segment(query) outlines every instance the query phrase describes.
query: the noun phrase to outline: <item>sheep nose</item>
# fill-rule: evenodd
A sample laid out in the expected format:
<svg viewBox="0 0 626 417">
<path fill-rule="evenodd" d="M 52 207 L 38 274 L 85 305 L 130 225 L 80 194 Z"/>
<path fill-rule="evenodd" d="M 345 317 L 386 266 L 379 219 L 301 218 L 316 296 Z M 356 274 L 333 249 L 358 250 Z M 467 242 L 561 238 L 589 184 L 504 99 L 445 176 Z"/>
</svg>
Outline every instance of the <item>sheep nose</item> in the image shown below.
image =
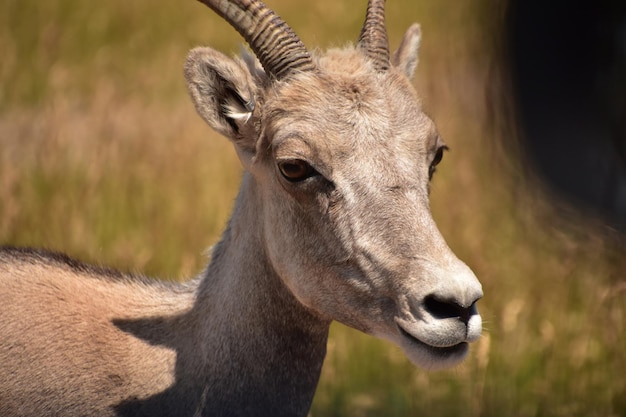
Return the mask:
<svg viewBox="0 0 626 417">
<path fill-rule="evenodd" d="M 442 296 L 435 294 L 431 294 L 425 298 L 424 305 L 425 310 L 435 318 L 440 319 L 457 318 L 465 324 L 467 325 L 471 316 L 479 314 L 476 303 L 480 297 L 476 297 L 469 305 L 461 305 L 455 298 L 443 298 Z"/>
<path fill-rule="evenodd" d="M 440 280 L 439 285 L 431 290 L 431 292 L 424 297 L 423 307 L 433 318 L 440 319 L 457 318 L 463 322 L 467 323 L 472 316 L 478 314 L 476 303 L 483 295 L 482 286 L 470 268 L 466 266 L 462 261 L 456 261 L 454 268 L 442 271 L 443 276 Z"/>
</svg>

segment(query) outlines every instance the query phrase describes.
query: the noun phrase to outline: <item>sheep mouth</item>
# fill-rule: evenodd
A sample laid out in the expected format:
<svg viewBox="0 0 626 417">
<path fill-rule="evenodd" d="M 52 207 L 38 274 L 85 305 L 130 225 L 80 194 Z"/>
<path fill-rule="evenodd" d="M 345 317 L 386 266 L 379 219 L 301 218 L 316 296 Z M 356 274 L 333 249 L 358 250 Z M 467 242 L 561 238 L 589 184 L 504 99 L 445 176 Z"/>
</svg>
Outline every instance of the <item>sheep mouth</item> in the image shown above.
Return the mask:
<svg viewBox="0 0 626 417">
<path fill-rule="evenodd" d="M 405 330 L 399 325 L 398 328 L 403 337 L 409 341 L 411 345 L 415 346 L 427 351 L 432 356 L 444 360 L 466 355 L 470 345 L 465 341 L 449 346 L 434 346 L 426 343 L 420 340 Z"/>
</svg>

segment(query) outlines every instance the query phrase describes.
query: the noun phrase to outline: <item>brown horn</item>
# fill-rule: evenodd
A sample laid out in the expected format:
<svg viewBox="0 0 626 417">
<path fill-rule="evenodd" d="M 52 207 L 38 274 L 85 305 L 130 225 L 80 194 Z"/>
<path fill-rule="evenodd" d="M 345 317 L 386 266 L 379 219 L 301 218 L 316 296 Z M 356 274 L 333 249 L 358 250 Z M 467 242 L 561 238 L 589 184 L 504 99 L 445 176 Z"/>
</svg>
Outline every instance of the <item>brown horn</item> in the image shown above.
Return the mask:
<svg viewBox="0 0 626 417">
<path fill-rule="evenodd" d="M 369 0 L 368 3 L 366 18 L 359 37 L 358 45 L 365 51 L 366 55 L 373 63 L 376 70 L 380 72 L 386 71 L 390 66 L 390 58 L 388 41 L 385 23 L 385 0 Z"/>
<path fill-rule="evenodd" d="M 240 33 L 249 45 L 259 60 L 266 72 L 278 79 L 282 79 L 294 71 L 301 72 L 313 70 L 315 67 L 310 55 L 304 45 L 294 32 L 277 14 L 260 1 L 250 0 L 198 0 L 213 10 L 224 19 Z"/>
</svg>

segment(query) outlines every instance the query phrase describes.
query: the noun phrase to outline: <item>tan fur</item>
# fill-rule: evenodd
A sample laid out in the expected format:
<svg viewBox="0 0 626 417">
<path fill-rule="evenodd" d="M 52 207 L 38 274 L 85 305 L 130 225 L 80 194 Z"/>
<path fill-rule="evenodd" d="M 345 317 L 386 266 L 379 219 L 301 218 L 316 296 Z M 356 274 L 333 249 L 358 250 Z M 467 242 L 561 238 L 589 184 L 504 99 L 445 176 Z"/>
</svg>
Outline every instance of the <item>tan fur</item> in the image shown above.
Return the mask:
<svg viewBox="0 0 626 417">
<path fill-rule="evenodd" d="M 246 171 L 232 217 L 204 274 L 184 285 L 166 284 L 81 264 L 60 255 L 25 249 L 0 249 L 0 416 L 306 416 L 323 363 L 329 324 L 333 319 L 399 345 L 414 363 L 432 369 L 455 365 L 467 354 L 467 343 L 479 338 L 482 323 L 475 304 L 483 293 L 475 276 L 449 249 L 431 217 L 428 200 L 429 179 L 443 144 L 431 119 L 425 115 L 409 79 L 415 69 L 420 32 L 413 26 L 392 58 L 390 69 L 383 71 L 357 48 L 336 49 L 312 58 L 312 71 L 291 73 L 280 81 L 266 75 L 253 59 L 233 60 L 209 48 L 197 48 L 190 53 L 184 73 L 197 110 L 208 124 L 231 140 Z M 285 167 L 308 174 L 294 180 L 285 174 Z"/>
</svg>

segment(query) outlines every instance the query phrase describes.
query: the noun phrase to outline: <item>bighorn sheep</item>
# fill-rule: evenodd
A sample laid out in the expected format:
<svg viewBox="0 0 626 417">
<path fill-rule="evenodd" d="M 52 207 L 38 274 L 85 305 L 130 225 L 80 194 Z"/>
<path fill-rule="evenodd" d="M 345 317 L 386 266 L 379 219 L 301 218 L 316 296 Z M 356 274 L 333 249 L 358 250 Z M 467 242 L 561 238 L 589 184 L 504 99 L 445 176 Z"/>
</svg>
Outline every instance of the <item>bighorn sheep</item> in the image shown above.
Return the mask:
<svg viewBox="0 0 626 417">
<path fill-rule="evenodd" d="M 231 139 L 245 172 L 232 217 L 203 274 L 186 284 L 163 283 L 86 265 L 60 255 L 37 250 L 6 248 L 0 251 L 0 416 L 307 416 L 324 360 L 329 324 L 334 320 L 399 345 L 413 363 L 430 369 L 458 364 L 482 330 L 476 303 L 483 293 L 472 271 L 449 250 L 429 212 L 429 179 L 445 148 L 432 121 L 423 112 L 409 79 L 416 68 L 420 29 L 411 25 L 395 54 L 390 57 L 384 19 L 384 1 L 370 0 L 357 47 L 333 49 L 318 57 L 310 53 L 287 24 L 258 0 L 201 0 L 240 31 L 260 62 L 248 56 L 233 60 L 207 47 L 191 50 L 185 66 L 186 82 L 198 112 L 211 127 Z"/>
</svg>

